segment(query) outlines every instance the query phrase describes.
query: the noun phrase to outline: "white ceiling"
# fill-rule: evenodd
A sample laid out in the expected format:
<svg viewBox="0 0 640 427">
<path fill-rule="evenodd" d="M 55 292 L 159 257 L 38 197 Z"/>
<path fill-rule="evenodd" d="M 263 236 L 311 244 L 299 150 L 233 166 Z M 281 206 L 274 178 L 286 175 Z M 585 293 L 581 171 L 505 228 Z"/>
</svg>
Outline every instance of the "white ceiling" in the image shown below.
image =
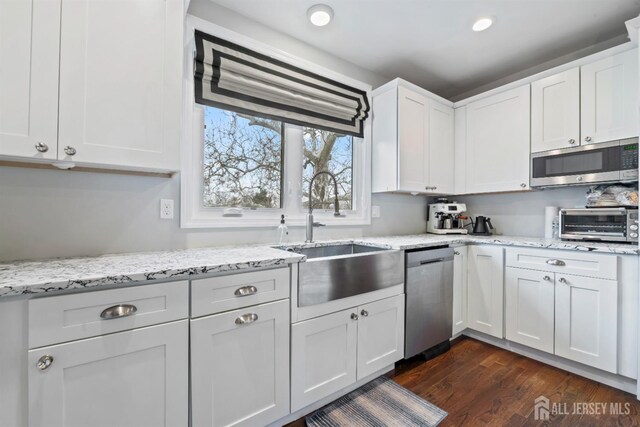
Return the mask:
<svg viewBox="0 0 640 427">
<path fill-rule="evenodd" d="M 446 98 L 454 99 L 477 88 L 551 60 L 594 45 L 606 46 L 621 43 L 626 32 L 624 21 L 640 15 L 640 0 L 320 0 L 212 0 L 220 5 L 366 69 L 389 78 L 402 77 Z M 306 17 L 307 8 L 317 3 L 329 4 L 335 10 L 335 18 L 328 26 L 319 28 L 311 25 Z M 479 33 L 472 32 L 471 26 L 476 18 L 485 15 L 495 16 L 496 22 L 489 30 Z"/>
</svg>

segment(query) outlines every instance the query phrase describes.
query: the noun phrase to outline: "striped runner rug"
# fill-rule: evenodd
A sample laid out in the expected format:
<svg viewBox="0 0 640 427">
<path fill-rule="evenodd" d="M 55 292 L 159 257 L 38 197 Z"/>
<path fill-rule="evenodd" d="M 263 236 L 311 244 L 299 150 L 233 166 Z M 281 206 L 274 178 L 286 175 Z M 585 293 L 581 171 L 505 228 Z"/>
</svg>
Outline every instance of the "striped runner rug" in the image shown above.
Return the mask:
<svg viewBox="0 0 640 427">
<path fill-rule="evenodd" d="M 379 377 L 306 417 L 306 424 L 310 427 L 404 427 L 427 427 L 436 426 L 447 416 L 446 412 L 429 402 L 423 399 L 386 377 Z"/>
</svg>

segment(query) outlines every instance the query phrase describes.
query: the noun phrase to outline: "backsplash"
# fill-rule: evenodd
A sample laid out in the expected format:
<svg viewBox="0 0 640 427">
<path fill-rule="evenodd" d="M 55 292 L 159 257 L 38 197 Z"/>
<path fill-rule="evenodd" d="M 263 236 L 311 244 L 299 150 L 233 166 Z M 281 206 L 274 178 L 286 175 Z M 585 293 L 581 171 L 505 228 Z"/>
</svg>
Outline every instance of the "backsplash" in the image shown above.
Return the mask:
<svg viewBox="0 0 640 427">
<path fill-rule="evenodd" d="M 495 227 L 494 234 L 498 234 L 514 236 L 544 237 L 544 211 L 546 206 L 556 206 L 563 208 L 585 207 L 586 201 L 585 195 L 589 186 L 580 186 L 578 187 L 568 187 L 513 193 L 475 195 L 451 197 L 450 199 L 467 204 L 468 214 L 472 216 L 481 215 L 490 217 L 493 225 Z"/>
</svg>

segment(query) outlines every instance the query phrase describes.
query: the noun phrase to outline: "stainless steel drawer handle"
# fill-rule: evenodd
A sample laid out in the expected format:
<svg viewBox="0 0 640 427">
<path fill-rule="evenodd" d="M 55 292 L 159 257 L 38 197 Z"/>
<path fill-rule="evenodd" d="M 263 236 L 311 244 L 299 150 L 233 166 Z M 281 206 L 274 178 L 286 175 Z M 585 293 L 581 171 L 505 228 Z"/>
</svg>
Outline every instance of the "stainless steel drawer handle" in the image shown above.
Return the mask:
<svg viewBox="0 0 640 427">
<path fill-rule="evenodd" d="M 368 311 L 367 311 L 363 309 L 360 314 L 364 317 L 367 317 L 369 315 Z"/>
<path fill-rule="evenodd" d="M 354 313 L 352 313 L 350 317 L 352 321 L 353 320 L 358 320 L 358 314 Z"/>
<path fill-rule="evenodd" d="M 240 325 L 249 324 L 254 322 L 258 320 L 258 315 L 255 313 L 249 313 L 240 316 L 236 318 L 235 323 L 236 325 Z"/>
<path fill-rule="evenodd" d="M 456 255 L 460 255 L 460 252 L 456 251 L 454 251 L 455 256 Z"/>
<path fill-rule="evenodd" d="M 133 315 L 137 310 L 137 306 L 130 304 L 120 304 L 113 306 L 109 307 L 103 310 L 100 315 L 101 318 L 107 320 L 125 317 Z"/>
<path fill-rule="evenodd" d="M 566 264 L 564 261 L 556 259 L 550 259 L 546 261 L 547 264 L 555 266 L 565 266 Z"/>
<path fill-rule="evenodd" d="M 257 293 L 258 289 L 254 286 L 245 286 L 238 288 L 234 293 L 234 295 L 240 297 L 252 295 Z"/>
<path fill-rule="evenodd" d="M 53 356 L 49 355 L 44 355 L 37 360 L 36 366 L 39 370 L 43 371 L 49 368 L 52 364 L 54 359 Z"/>
</svg>

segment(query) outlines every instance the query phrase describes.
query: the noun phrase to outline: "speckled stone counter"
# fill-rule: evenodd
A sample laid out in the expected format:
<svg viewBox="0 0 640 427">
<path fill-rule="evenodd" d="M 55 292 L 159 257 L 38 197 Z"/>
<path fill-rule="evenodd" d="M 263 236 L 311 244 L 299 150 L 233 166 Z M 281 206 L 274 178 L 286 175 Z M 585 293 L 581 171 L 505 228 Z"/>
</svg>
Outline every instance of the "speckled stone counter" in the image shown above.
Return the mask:
<svg viewBox="0 0 640 427">
<path fill-rule="evenodd" d="M 129 284 L 133 282 L 191 278 L 196 275 L 258 268 L 282 266 L 303 260 L 305 256 L 264 246 L 248 246 L 233 248 L 210 248 L 157 252 L 133 253 L 90 257 L 18 262 L 0 264 L 0 297 L 95 287 L 118 284 Z"/>
<path fill-rule="evenodd" d="M 209 248 L 172 251 L 122 254 L 93 257 L 17 262 L 0 264 L 0 297 L 88 288 L 111 285 L 126 284 L 172 279 L 187 279 L 198 275 L 258 268 L 284 266 L 291 263 L 305 261 L 302 255 L 266 246 L 248 246 L 232 248 Z M 640 255 L 638 245 L 583 242 L 569 242 L 536 238 L 505 236 L 479 236 L 418 234 L 414 235 L 364 238 L 322 241 L 310 244 L 294 243 L 288 246 L 296 248 L 330 245 L 340 243 L 355 243 L 392 249 L 405 250 L 445 245 L 468 244 L 483 244 L 582 251 L 626 255 Z"/>
</svg>

